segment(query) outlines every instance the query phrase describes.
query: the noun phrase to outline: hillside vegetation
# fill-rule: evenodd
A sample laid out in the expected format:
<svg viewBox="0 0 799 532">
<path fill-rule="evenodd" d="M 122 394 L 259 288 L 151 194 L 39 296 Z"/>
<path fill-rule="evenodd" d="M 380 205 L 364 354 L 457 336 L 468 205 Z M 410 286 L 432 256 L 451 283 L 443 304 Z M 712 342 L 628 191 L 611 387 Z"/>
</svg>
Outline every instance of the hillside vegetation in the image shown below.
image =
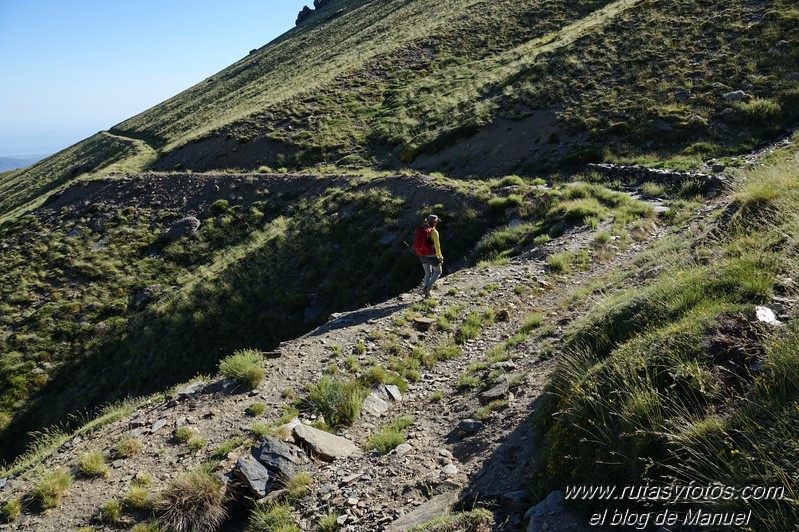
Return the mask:
<svg viewBox="0 0 799 532">
<path fill-rule="evenodd" d="M 797 120 L 799 45 L 794 28 L 799 17 L 796 6 L 787 0 L 764 2 L 730 1 L 722 7 L 707 1 L 601 0 L 513 1 L 436 0 L 431 2 L 337 0 L 322 7 L 299 26 L 212 77 L 165 102 L 112 128 L 113 138 L 103 133 L 4 181 L 0 214 L 10 211 L 82 173 L 97 172 L 124 158 L 126 169 L 197 170 L 268 167 L 302 169 L 325 163 L 362 166 L 413 166 L 459 174 L 539 174 L 557 171 L 563 163 L 667 159 L 684 166 L 698 166 L 704 158 L 732 156 L 761 142 Z M 499 142 L 517 142 L 516 153 L 494 153 Z M 132 138 L 146 145 L 152 157 L 131 146 Z M 741 98 L 725 96 L 743 90 Z"/>
<path fill-rule="evenodd" d="M 215 451 L 189 427 L 147 454 L 149 461 L 171 456 L 159 505 L 197 482 L 216 497 L 225 489 L 200 465 L 251 445 L 296 415 L 328 432 L 356 426 L 371 387 L 390 384 L 405 392 L 411 385 L 458 381 L 385 423 L 363 422 L 353 438 L 372 460 L 402 444 L 420 412 L 436 416 L 435 437 L 453 439 L 452 415 L 477 402 L 474 419 L 488 423 L 506 409 L 520 415 L 512 394 L 485 403 L 481 394 L 498 385 L 534 396 L 519 428 L 530 463 L 508 466 L 537 501 L 567 485 L 719 484 L 781 488 L 780 500 L 713 502 L 715 511 L 752 511 L 751 530 L 791 530 L 796 527 L 799 400 L 797 308 L 799 173 L 796 129 L 799 117 L 799 10 L 793 1 L 707 0 L 328 0 L 284 35 L 183 93 L 25 169 L 0 174 L 0 458 L 5 464 L 0 476 L 25 483 L 29 494 L 9 499 L 1 478 L 2 515 L 48 520 L 72 476 L 41 475 L 54 458 L 87 478 L 107 478 L 104 456 L 118 456 L 115 448 L 70 458 L 85 436 L 120 421 L 179 383 L 220 379 L 205 391 L 221 409 L 230 408 L 228 381 L 271 399 L 245 415 L 279 417 L 281 422 L 226 434 Z M 429 299 L 407 303 L 422 274 L 409 245 L 422 218 L 431 212 L 442 217 L 447 274 L 462 273 L 454 287 Z M 600 174 L 586 168 L 588 162 L 647 165 L 693 173 Z M 293 341 L 286 366 L 310 381 L 299 384 L 269 371 L 262 357 Z M 475 530 L 512 528 L 507 510 L 461 515 Z M 321 336 L 340 327 L 348 345 L 326 344 L 303 364 L 304 335 Z M 273 510 L 312 519 L 306 484 Z M 110 501 L 91 522 L 130 525 Z M 335 317 L 371 308 L 358 330 Z M 776 308 L 783 323 L 769 326 L 757 318 L 763 307 Z M 135 519 L 145 521 L 160 509 L 145 495 Z M 175 503 L 163 521 L 174 528 L 189 514 Z M 272 518 L 264 505 L 256 505 L 250 527 Z M 410 328 L 418 317 L 434 329 L 426 335 Z M 185 475 L 173 470 L 191 462 L 199 468 Z M 241 415 L 213 410 L 206 419 Z M 468 479 L 480 507 L 477 478 Z M 480 361 L 457 362 L 466 352 Z M 596 510 L 585 500 L 578 511 Z"/>
</svg>

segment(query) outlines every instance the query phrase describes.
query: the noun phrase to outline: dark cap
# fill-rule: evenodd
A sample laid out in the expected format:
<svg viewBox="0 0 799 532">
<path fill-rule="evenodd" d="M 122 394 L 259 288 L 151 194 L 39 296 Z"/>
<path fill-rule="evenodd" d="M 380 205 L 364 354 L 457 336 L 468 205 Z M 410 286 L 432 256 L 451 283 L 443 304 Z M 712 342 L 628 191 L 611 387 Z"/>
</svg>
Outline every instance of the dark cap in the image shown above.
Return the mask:
<svg viewBox="0 0 799 532">
<path fill-rule="evenodd" d="M 436 215 L 434 214 L 430 214 L 432 215 L 427 216 L 425 220 L 428 224 L 431 224 L 435 222 L 440 222 L 440 218 Z"/>
</svg>

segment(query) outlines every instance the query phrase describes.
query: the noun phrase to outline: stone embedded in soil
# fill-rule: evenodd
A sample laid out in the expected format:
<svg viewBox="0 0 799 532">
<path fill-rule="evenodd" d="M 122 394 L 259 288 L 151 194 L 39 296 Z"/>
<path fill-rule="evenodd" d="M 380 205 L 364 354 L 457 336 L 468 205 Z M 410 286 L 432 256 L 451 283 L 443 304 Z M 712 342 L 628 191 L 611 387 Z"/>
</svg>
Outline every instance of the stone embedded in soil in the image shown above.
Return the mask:
<svg viewBox="0 0 799 532">
<path fill-rule="evenodd" d="M 426 331 L 430 329 L 435 322 L 435 320 L 431 318 L 422 317 L 418 317 L 413 320 L 415 328 L 421 331 Z"/>
<path fill-rule="evenodd" d="M 395 385 L 386 385 L 385 390 L 392 401 L 398 402 L 402 400 L 402 396 L 399 388 Z"/>
<path fill-rule="evenodd" d="M 338 458 L 342 458 L 347 457 L 357 452 L 358 448 L 352 441 L 303 424 L 298 424 L 294 429 L 294 433 L 295 439 L 305 444 L 313 456 L 316 456 L 325 461 L 331 462 Z"/>
<path fill-rule="evenodd" d="M 458 470 L 456 466 L 452 464 L 447 464 L 443 469 L 444 474 L 448 475 L 449 476 L 453 476 L 457 474 Z"/>
<path fill-rule="evenodd" d="M 507 382 L 504 382 L 486 391 L 481 393 L 478 398 L 481 405 L 487 405 L 493 401 L 507 398 L 509 391 L 509 387 Z"/>
<path fill-rule="evenodd" d="M 483 423 L 477 420 L 471 419 L 465 419 L 458 424 L 456 428 L 458 434 L 462 437 L 466 437 L 471 436 L 475 434 L 480 431 L 484 427 Z"/>
<path fill-rule="evenodd" d="M 259 462 L 278 475 L 289 478 L 301 471 L 311 471 L 312 465 L 306 454 L 297 446 L 282 441 L 267 437 L 260 441 L 258 446 L 253 449 L 253 454 Z"/>
<path fill-rule="evenodd" d="M 421 524 L 442 516 L 448 514 L 451 506 L 457 501 L 457 493 L 453 491 L 434 497 L 413 511 L 399 518 L 386 528 L 386 532 L 401 532 L 409 529 L 416 525 Z"/>
<path fill-rule="evenodd" d="M 529 500 L 528 492 L 524 490 L 515 490 L 502 493 L 498 496 L 499 503 L 504 507 L 514 511 L 521 512 L 528 508 Z"/>
<path fill-rule="evenodd" d="M 184 399 L 189 396 L 197 393 L 205 387 L 206 383 L 201 381 L 199 381 L 188 386 L 177 392 L 177 398 L 180 400 Z"/>
<path fill-rule="evenodd" d="M 195 233 L 200 227 L 201 223 L 198 219 L 192 216 L 189 216 L 176 221 L 170 228 L 165 235 L 168 240 L 176 240 L 182 237 L 182 236 Z"/>
<path fill-rule="evenodd" d="M 404 443 L 405 444 L 401 444 L 394 449 L 395 454 L 400 457 L 402 457 L 411 452 L 413 448 L 410 444 Z"/>
<path fill-rule="evenodd" d="M 167 420 L 164 418 L 157 420 L 152 426 L 150 430 L 151 434 L 153 434 L 157 432 L 161 429 L 167 424 Z"/>
<path fill-rule="evenodd" d="M 268 469 L 250 454 L 245 454 L 240 457 L 236 463 L 235 468 L 236 475 L 245 482 L 256 496 L 261 497 L 265 497 L 270 490 L 271 477 Z"/>
<path fill-rule="evenodd" d="M 389 405 L 373 392 L 368 395 L 363 402 L 362 409 L 363 412 L 376 417 L 381 416 L 388 411 Z"/>
</svg>

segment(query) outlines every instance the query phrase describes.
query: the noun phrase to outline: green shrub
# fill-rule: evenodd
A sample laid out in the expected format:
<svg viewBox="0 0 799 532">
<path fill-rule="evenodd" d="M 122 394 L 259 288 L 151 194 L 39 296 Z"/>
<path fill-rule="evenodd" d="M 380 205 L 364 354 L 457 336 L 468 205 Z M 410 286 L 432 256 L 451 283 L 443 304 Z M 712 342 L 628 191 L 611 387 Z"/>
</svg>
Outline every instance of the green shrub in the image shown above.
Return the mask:
<svg viewBox="0 0 799 532">
<path fill-rule="evenodd" d="M 651 182 L 646 182 L 641 185 L 640 190 L 641 195 L 646 198 L 656 198 L 663 195 L 665 192 L 665 188 L 662 184 Z"/>
<path fill-rule="evenodd" d="M 480 380 L 474 376 L 469 374 L 461 374 L 455 387 L 459 390 L 474 388 L 480 387 Z"/>
<path fill-rule="evenodd" d="M 218 216 L 225 213 L 229 210 L 229 204 L 228 200 L 224 199 L 219 199 L 214 202 L 211 206 L 211 216 Z"/>
<path fill-rule="evenodd" d="M 495 529 L 494 515 L 488 510 L 481 508 L 467 512 L 445 515 L 411 527 L 407 532 L 485 532 Z"/>
<path fill-rule="evenodd" d="M 109 471 L 102 453 L 98 451 L 91 451 L 83 454 L 79 459 L 77 467 L 79 472 L 86 477 L 106 477 L 109 475 Z"/>
<path fill-rule="evenodd" d="M 370 450 L 375 450 L 381 454 L 386 454 L 398 446 L 406 442 L 405 429 L 414 422 L 414 417 L 406 415 L 398 418 L 380 428 L 378 431 L 369 436 L 365 445 L 365 449 Z"/>
<path fill-rule="evenodd" d="M 2 517 L 6 523 L 12 523 L 16 521 L 21 514 L 22 510 L 22 502 L 20 498 L 10 498 L 2 507 Z"/>
<path fill-rule="evenodd" d="M 757 125 L 766 126 L 770 126 L 778 124 L 781 116 L 782 110 L 778 102 L 768 99 L 755 98 L 747 102 L 739 103 L 735 106 L 739 112 L 743 120 Z"/>
<path fill-rule="evenodd" d="M 371 366 L 362 375 L 361 379 L 367 387 L 386 383 L 388 379 L 388 373 L 386 369 L 381 366 Z"/>
<path fill-rule="evenodd" d="M 72 484 L 73 478 L 71 474 L 65 470 L 55 470 L 45 475 L 33 491 L 33 497 L 40 502 L 44 510 L 56 507 L 59 503 L 62 497 Z"/>
<path fill-rule="evenodd" d="M 309 392 L 305 402 L 312 411 L 319 415 L 323 416 L 327 424 L 332 427 L 343 425 L 350 425 L 359 417 L 363 401 L 367 394 L 366 390 L 356 381 L 345 381 L 334 380 L 325 375 L 318 384 L 309 386 Z"/>
<path fill-rule="evenodd" d="M 143 445 L 141 441 L 134 437 L 124 437 L 113 449 L 113 456 L 120 458 L 129 458 L 138 454 L 142 451 Z"/>
<path fill-rule="evenodd" d="M 316 531 L 319 532 L 337 532 L 340 528 L 338 522 L 339 514 L 332 511 L 327 514 L 321 518 L 317 524 Z"/>
<path fill-rule="evenodd" d="M 180 443 L 189 443 L 187 442 L 197 434 L 191 427 L 187 426 L 182 426 L 177 428 L 176 428 L 173 434 L 176 441 Z"/>
<path fill-rule="evenodd" d="M 148 510 L 152 509 L 153 503 L 149 490 L 147 488 L 139 486 L 133 486 L 124 497 L 123 504 L 127 507 L 136 510 Z"/>
<path fill-rule="evenodd" d="M 103 523 L 112 524 L 119 524 L 122 520 L 122 504 L 117 500 L 111 500 L 104 504 L 100 509 L 100 519 Z"/>
<path fill-rule="evenodd" d="M 305 496 L 310 490 L 310 486 L 313 482 L 313 476 L 308 472 L 303 471 L 295 474 L 283 482 L 283 487 L 289 500 L 296 500 Z"/>
<path fill-rule="evenodd" d="M 131 532 L 163 532 L 161 528 L 155 523 L 147 522 L 137 523 L 131 528 Z"/>
<path fill-rule="evenodd" d="M 211 456 L 217 459 L 224 459 L 230 452 L 250 442 L 249 440 L 241 436 L 236 436 L 224 442 L 212 451 Z"/>
<path fill-rule="evenodd" d="M 248 349 L 237 351 L 233 354 L 221 360 L 219 366 L 219 374 L 229 379 L 233 380 L 249 389 L 254 389 L 258 387 L 265 375 L 263 367 L 263 354 L 259 351 Z"/>
<path fill-rule="evenodd" d="M 486 421 L 490 417 L 491 413 L 497 410 L 505 408 L 509 404 L 507 400 L 495 400 L 483 406 L 476 411 L 474 415 L 474 419 L 481 421 Z"/>
<path fill-rule="evenodd" d="M 266 405 L 262 403 L 253 403 L 248 406 L 245 410 L 246 415 L 253 417 L 257 417 L 263 414 L 266 409 Z"/>
<path fill-rule="evenodd" d="M 569 252 L 564 252 L 560 253 L 556 253 L 548 256 L 546 261 L 549 268 L 552 272 L 559 273 L 564 273 L 570 271 L 573 257 L 573 253 Z"/>
<path fill-rule="evenodd" d="M 246 529 L 247 532 L 261 532 L 265 531 L 284 532 L 300 532 L 300 528 L 296 524 L 292 515 L 292 510 L 291 506 L 285 503 L 269 503 L 271 504 L 257 505 L 252 511 L 249 522 Z"/>
<path fill-rule="evenodd" d="M 605 217 L 607 210 L 596 198 L 586 198 L 571 200 L 562 202 L 551 209 L 547 216 L 549 220 L 558 219 L 562 219 L 572 222 L 583 222 L 588 218 L 593 217 L 601 220 Z"/>
<path fill-rule="evenodd" d="M 160 515 L 159 520 L 160 524 L 179 532 L 215 532 L 226 518 L 227 514 L 224 504 L 224 491 L 221 481 L 211 474 L 210 470 L 203 468 L 180 474 L 168 484 L 161 494 L 158 506 Z"/>
<path fill-rule="evenodd" d="M 199 436 L 195 436 L 190 438 L 187 443 L 187 447 L 191 453 L 195 453 L 199 452 L 207 446 L 207 439 Z"/>
<path fill-rule="evenodd" d="M 542 326 L 543 320 L 543 315 L 539 312 L 534 312 L 529 314 L 522 325 L 520 331 L 524 333 L 529 333 L 538 328 Z"/>
<path fill-rule="evenodd" d="M 499 185 L 500 187 L 517 186 L 524 186 L 525 182 L 520 176 L 516 175 L 508 175 L 500 180 Z"/>
</svg>

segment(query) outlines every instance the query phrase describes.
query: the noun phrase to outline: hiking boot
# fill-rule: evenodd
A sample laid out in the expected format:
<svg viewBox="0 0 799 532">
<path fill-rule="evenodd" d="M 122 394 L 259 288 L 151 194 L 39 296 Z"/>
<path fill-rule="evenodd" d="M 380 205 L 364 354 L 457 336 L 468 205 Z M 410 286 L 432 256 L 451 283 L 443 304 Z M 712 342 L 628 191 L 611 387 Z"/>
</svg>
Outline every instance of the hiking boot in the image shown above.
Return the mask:
<svg viewBox="0 0 799 532">
<path fill-rule="evenodd" d="M 423 294 L 425 298 L 429 298 L 431 294 L 430 292 L 430 288 L 424 288 L 423 290 Z"/>
</svg>

